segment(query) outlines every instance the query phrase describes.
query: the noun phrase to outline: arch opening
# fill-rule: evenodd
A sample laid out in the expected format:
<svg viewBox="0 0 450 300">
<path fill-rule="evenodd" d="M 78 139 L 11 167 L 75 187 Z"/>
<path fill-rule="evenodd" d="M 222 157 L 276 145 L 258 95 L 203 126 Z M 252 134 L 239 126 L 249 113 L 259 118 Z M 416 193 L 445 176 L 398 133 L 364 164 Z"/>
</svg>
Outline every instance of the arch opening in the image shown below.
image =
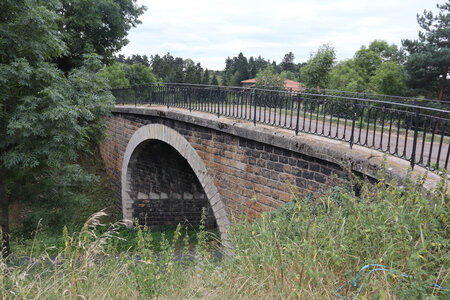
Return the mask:
<svg viewBox="0 0 450 300">
<path fill-rule="evenodd" d="M 133 135 L 128 143 L 122 161 L 121 184 L 122 211 L 124 219 L 128 221 L 130 225 L 133 224 L 134 207 L 135 207 L 133 196 L 133 181 L 135 176 L 132 175 L 133 171 L 129 167 L 135 160 L 139 161 L 139 153 L 145 153 L 147 140 L 151 143 L 158 141 L 162 142 L 165 147 L 171 146 L 165 150 L 171 149 L 185 161 L 202 187 L 207 203 L 210 205 L 211 209 L 207 206 L 207 219 L 210 223 L 213 218 L 218 227 L 223 245 L 230 248 L 230 245 L 227 236 L 228 229 L 230 225 L 226 210 L 212 176 L 210 176 L 204 163 L 196 151 L 185 138 L 173 129 L 161 124 L 149 124 L 139 128 Z M 139 191 L 134 191 L 135 197 L 139 198 Z M 193 184 L 198 190 L 197 182 Z M 138 149 L 142 143 L 142 150 Z M 163 151 L 154 149 L 150 151 Z M 191 185 L 195 180 L 192 178 Z M 141 207 L 146 205 L 141 203 Z M 145 201 L 150 199 L 141 199 Z M 150 190 L 148 196 L 150 198 Z M 141 197 L 146 197 L 141 194 Z M 191 197 L 188 194 L 187 198 Z M 183 161 L 184 167 L 186 166 Z"/>
<path fill-rule="evenodd" d="M 150 139 L 141 143 L 136 147 L 131 156 L 128 167 L 127 180 L 129 184 L 129 190 L 128 194 L 132 201 L 132 218 L 139 220 L 140 225 L 157 226 L 196 225 L 200 224 L 203 208 L 206 212 L 206 226 L 216 226 L 215 218 L 206 194 L 199 180 L 188 162 L 178 151 L 168 144 L 159 140 Z"/>
</svg>

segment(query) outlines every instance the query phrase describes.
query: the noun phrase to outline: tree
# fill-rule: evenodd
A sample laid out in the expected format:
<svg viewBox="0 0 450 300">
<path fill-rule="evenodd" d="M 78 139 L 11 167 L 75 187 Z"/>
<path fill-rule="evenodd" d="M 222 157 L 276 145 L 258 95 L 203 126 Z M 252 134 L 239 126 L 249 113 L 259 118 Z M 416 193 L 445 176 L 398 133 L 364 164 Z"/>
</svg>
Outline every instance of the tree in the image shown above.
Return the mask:
<svg viewBox="0 0 450 300">
<path fill-rule="evenodd" d="M 437 5 L 440 11 L 436 15 L 425 10 L 422 16 L 417 15 L 417 22 L 424 31 L 419 31 L 419 40 L 402 40 L 402 45 L 409 55 L 405 67 L 407 71 L 407 85 L 417 93 L 424 93 L 433 97 L 437 97 L 441 101 L 444 97 L 445 90 L 450 86 L 447 79 L 449 73 L 450 61 L 450 2 L 441 5 Z"/>
<path fill-rule="evenodd" d="M 214 74 L 211 80 L 211 85 L 219 85 L 216 75 Z"/>
<path fill-rule="evenodd" d="M 285 55 L 281 63 L 282 70 L 285 71 L 295 72 L 295 66 L 294 61 L 295 57 L 293 53 L 291 52 L 290 52 L 286 54 Z"/>
<path fill-rule="evenodd" d="M 330 71 L 329 76 L 329 81 L 328 88 L 333 89 L 346 91 L 361 92 L 365 92 L 367 85 L 367 83 L 361 74 L 361 70 L 356 64 L 353 58 L 339 63 Z"/>
<path fill-rule="evenodd" d="M 354 60 L 355 68 L 357 68 L 358 73 L 362 76 L 365 83 L 365 88 L 367 88 L 371 77 L 375 75 L 377 68 L 379 68 L 382 63 L 387 61 L 398 62 L 400 61 L 401 55 L 396 45 L 389 45 L 386 41 L 380 40 L 375 40 L 369 44 L 369 48 L 363 45 L 360 50 L 357 51 L 354 56 Z"/>
<path fill-rule="evenodd" d="M 127 78 L 130 84 L 130 85 L 147 84 L 152 84 L 157 82 L 156 78 L 153 74 L 150 67 L 145 67 L 145 66 L 139 63 L 131 65 L 124 65 L 124 70 Z"/>
<path fill-rule="evenodd" d="M 404 88 L 403 73 L 401 65 L 398 63 L 390 61 L 382 63 L 376 70 L 374 75 L 370 79 L 370 91 L 380 94 L 393 95 L 402 95 Z"/>
<path fill-rule="evenodd" d="M 282 90 L 284 89 L 284 85 L 285 79 L 284 77 L 277 73 L 272 65 L 268 65 L 264 70 L 258 72 L 256 76 L 256 84 L 255 82 L 256 87 L 261 88 L 275 89 Z"/>
<path fill-rule="evenodd" d="M 114 54 L 129 42 L 125 37 L 130 28 L 135 26 L 140 23 L 138 17 L 143 14 L 146 8 L 135 4 L 136 0 L 61 0 L 58 2 L 50 1 L 49 8 L 54 11 L 61 17 L 57 19 L 58 29 L 62 42 L 67 46 L 67 51 L 63 54 L 54 59 L 60 69 L 67 73 L 73 68 L 81 66 L 84 54 L 90 53 L 94 52 L 102 56 L 104 62 L 111 60 Z"/>
<path fill-rule="evenodd" d="M 131 84 L 130 83 L 124 70 L 124 69 L 120 63 L 114 63 L 114 64 L 107 66 L 105 66 L 99 74 L 99 75 L 107 80 L 111 88 L 116 88 L 127 87 Z"/>
<path fill-rule="evenodd" d="M 379 93 L 385 93 L 388 91 L 395 92 L 396 96 L 403 91 L 402 84 L 403 78 L 402 74 L 403 70 L 400 64 L 402 60 L 402 55 L 395 44 L 389 45 L 386 41 L 380 40 L 373 40 L 367 48 L 364 44 L 356 53 L 353 58 L 339 63 L 330 71 L 328 88 L 333 89 L 358 92 L 362 92 L 367 91 Z M 387 78 L 396 80 L 390 88 L 381 82 L 386 82 Z M 388 67 L 394 67 L 390 71 Z"/>
<path fill-rule="evenodd" d="M 81 201 L 83 198 L 80 184 L 89 182 L 92 178 L 76 164 L 79 152 L 86 148 L 87 143 L 100 139 L 102 131 L 101 121 L 110 111 L 113 100 L 109 92 L 104 92 L 107 87 L 106 82 L 96 74 L 101 66 L 97 56 L 92 55 L 84 60 L 80 68 L 70 70 L 66 75 L 50 62 L 68 54 L 66 44 L 62 41 L 61 30 L 56 26 L 62 16 L 49 9 L 58 6 L 56 1 L 17 0 L 0 2 L 0 31 L 2 35 L 0 42 L 0 199 L 3 256 L 9 255 L 9 207 L 13 200 L 30 201 L 41 205 L 47 201 L 56 201 L 61 207 L 69 201 Z M 22 185 L 16 183 L 28 183 Z"/>
<path fill-rule="evenodd" d="M 311 54 L 309 59 L 305 66 L 300 69 L 301 78 L 307 87 L 318 88 L 326 88 L 329 78 L 329 73 L 333 66 L 335 59 L 335 52 L 334 48 L 327 44 L 320 46 L 316 54 Z"/>
<path fill-rule="evenodd" d="M 210 83 L 210 78 L 208 69 L 205 69 L 205 71 L 203 75 L 203 78 L 201 83 L 207 85 L 211 84 Z"/>
</svg>

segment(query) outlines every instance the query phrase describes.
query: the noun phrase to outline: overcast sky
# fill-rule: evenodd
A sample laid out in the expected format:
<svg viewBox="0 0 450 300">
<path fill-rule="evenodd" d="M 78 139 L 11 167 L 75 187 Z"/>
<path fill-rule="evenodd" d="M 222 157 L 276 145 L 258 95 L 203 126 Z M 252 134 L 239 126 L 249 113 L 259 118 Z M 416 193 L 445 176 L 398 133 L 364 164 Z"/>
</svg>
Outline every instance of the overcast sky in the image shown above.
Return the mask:
<svg viewBox="0 0 450 300">
<path fill-rule="evenodd" d="M 375 39 L 382 39 L 399 46 L 403 38 L 416 39 L 419 29 L 416 19 L 416 14 L 428 10 L 437 11 L 436 3 L 444 4 L 446 0 L 228 0 L 224 1 L 212 0 L 168 0 L 164 1 L 138 0 L 138 3 L 147 6 L 147 11 L 140 18 L 143 23 L 130 31 L 128 37 L 130 43 L 122 49 L 121 53 L 127 56 L 134 54 L 147 55 L 170 53 L 174 56 L 193 59 L 204 67 L 215 70 L 224 70 L 225 58 L 236 56 L 241 51 L 247 57 L 260 55 L 264 58 L 281 62 L 285 54 L 292 50 L 295 56 L 295 62 L 303 62 L 307 60 L 311 52 L 315 52 L 320 45 L 328 43 L 335 47 L 338 60 L 349 58 L 363 45 L 367 45 Z"/>
</svg>

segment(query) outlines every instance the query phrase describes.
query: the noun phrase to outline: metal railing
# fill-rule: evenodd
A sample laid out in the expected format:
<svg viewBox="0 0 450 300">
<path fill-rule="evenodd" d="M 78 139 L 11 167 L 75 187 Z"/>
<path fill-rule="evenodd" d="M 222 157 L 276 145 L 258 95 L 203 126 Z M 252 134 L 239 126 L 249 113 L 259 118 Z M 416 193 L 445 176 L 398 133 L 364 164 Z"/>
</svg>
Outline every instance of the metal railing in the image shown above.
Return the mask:
<svg viewBox="0 0 450 300">
<path fill-rule="evenodd" d="M 288 91 L 261 89 L 245 89 L 241 87 L 230 87 L 184 84 L 157 84 L 155 85 L 142 85 L 112 90 L 117 105 L 161 105 L 216 114 L 218 117 L 224 116 L 260 123 L 293 130 L 296 134 L 302 132 L 348 142 L 350 146 L 359 145 L 393 155 L 409 161 L 412 167 L 419 165 L 433 171 L 444 169 L 448 170 L 448 165 L 450 152 L 449 109 L 427 107 L 416 104 L 402 103 L 366 98 L 352 97 L 347 94 L 307 92 L 295 94 Z"/>
</svg>

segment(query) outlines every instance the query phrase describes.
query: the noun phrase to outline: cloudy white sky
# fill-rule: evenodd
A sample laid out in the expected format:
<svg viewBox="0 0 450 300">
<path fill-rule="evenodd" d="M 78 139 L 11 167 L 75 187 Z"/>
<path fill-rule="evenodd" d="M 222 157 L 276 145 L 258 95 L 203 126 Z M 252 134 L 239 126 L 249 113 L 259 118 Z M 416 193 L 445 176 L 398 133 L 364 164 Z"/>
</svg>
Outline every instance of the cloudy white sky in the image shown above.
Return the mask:
<svg viewBox="0 0 450 300">
<path fill-rule="evenodd" d="M 120 51 L 126 56 L 134 54 L 148 55 L 170 53 L 174 56 L 193 59 L 204 67 L 215 70 L 223 70 L 226 58 L 235 56 L 242 51 L 246 57 L 260 55 L 264 58 L 280 62 L 286 53 L 292 51 L 295 56 L 295 62 L 304 62 L 321 44 L 328 43 L 335 47 L 338 60 L 349 58 L 363 45 L 368 45 L 373 39 L 381 39 L 400 45 L 403 38 L 416 39 L 419 29 L 416 19 L 416 14 L 428 10 L 437 11 L 436 3 L 444 4 L 446 0 L 227 0 L 223 1 L 215 0 L 138 0 L 138 4 L 143 4 L 148 8 L 144 15 L 140 17 L 142 24 L 130 31 L 128 37 L 130 43 Z"/>
</svg>

